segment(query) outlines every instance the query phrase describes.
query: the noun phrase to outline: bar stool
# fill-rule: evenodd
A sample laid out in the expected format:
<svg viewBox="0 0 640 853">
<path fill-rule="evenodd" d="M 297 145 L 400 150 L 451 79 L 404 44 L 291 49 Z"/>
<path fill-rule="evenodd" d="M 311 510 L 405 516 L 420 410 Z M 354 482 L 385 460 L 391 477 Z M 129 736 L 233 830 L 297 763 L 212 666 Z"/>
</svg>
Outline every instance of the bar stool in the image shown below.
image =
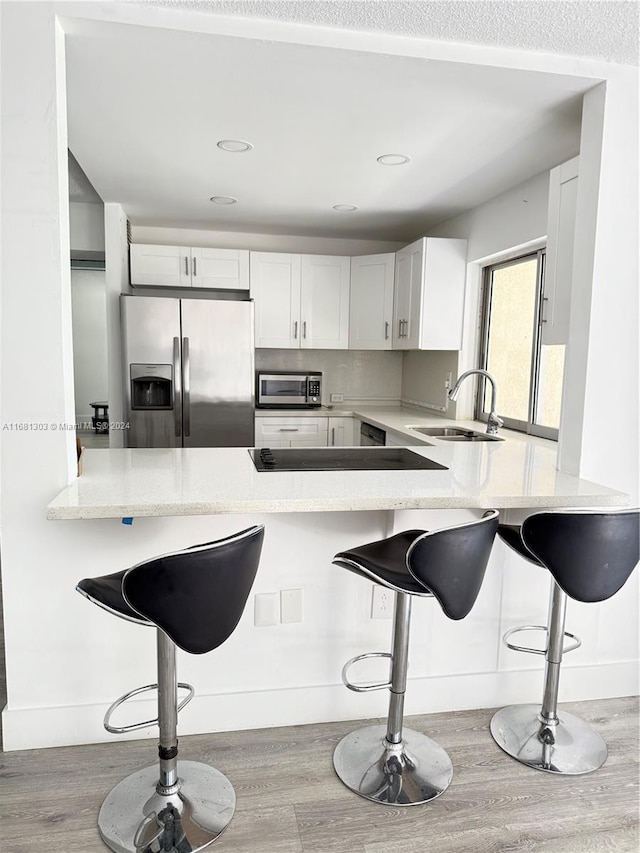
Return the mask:
<svg viewBox="0 0 640 853">
<path fill-rule="evenodd" d="M 447 617 L 456 621 L 464 618 L 474 605 L 481 586 L 498 524 L 498 511 L 488 511 L 482 519 L 435 531 L 411 530 L 337 554 L 333 563 L 375 582 L 395 592 L 392 653 L 374 652 L 356 656 L 346 663 L 342 671 L 342 678 L 346 687 L 358 693 L 387 688 L 391 691 L 386 725 L 368 726 L 349 733 L 337 745 L 333 758 L 335 771 L 345 785 L 363 798 L 387 805 L 406 806 L 425 803 L 440 795 L 450 784 L 453 772 L 451 760 L 443 748 L 423 734 L 403 727 L 404 698 L 406 686 L 412 596 L 435 597 Z M 348 678 L 349 668 L 357 662 L 369 658 L 388 658 L 390 662 L 390 681 L 380 684 L 354 684 Z"/>
<path fill-rule="evenodd" d="M 191 654 L 204 654 L 223 644 L 233 632 L 241 617 L 258 568 L 264 533 L 264 526 L 255 526 L 223 539 L 163 555 L 114 574 L 80 581 L 76 589 L 91 601 L 122 619 L 157 628 L 158 683 L 135 689 L 116 700 L 106 712 L 104 725 L 109 732 L 122 733 L 158 724 L 160 733 L 158 746 L 159 764 L 135 772 L 116 785 L 103 801 L 98 818 L 98 828 L 103 841 L 116 853 L 155 853 L 161 851 L 195 853 L 214 841 L 230 822 L 235 808 L 235 793 L 229 780 L 215 768 L 193 761 L 178 761 L 177 713 L 193 696 L 193 688 L 187 684 L 176 684 L 176 646 Z M 113 712 L 130 697 L 152 690 L 158 693 L 158 719 L 123 726 L 113 726 L 110 721 Z M 178 706 L 177 687 L 187 690 L 187 695 Z"/>
<path fill-rule="evenodd" d="M 513 758 L 535 769 L 558 774 L 577 775 L 594 771 L 603 764 L 607 756 L 606 744 L 600 735 L 581 719 L 557 708 L 560 671 L 563 654 L 578 648 L 582 640 L 564 630 L 567 596 L 581 602 L 600 602 L 612 597 L 626 582 L 640 559 L 640 512 L 636 510 L 611 511 L 562 510 L 535 513 L 527 518 L 521 526 L 499 525 L 498 532 L 501 538 L 523 558 L 550 571 L 551 581 L 548 626 L 521 626 L 507 631 L 502 640 L 512 650 L 545 655 L 544 693 L 541 706 L 530 704 L 509 706 L 498 711 L 491 720 L 491 734 L 498 745 Z M 519 631 L 546 631 L 545 649 L 536 649 L 511 643 L 510 638 Z"/>
</svg>

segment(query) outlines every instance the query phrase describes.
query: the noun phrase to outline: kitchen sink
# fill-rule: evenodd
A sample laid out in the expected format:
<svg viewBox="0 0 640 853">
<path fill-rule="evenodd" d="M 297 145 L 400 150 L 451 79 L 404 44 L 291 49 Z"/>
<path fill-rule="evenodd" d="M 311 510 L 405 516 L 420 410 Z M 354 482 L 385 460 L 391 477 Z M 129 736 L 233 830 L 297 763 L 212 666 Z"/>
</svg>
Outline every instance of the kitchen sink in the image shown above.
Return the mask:
<svg viewBox="0 0 640 853">
<path fill-rule="evenodd" d="M 454 441 L 476 442 L 483 441 L 500 441 L 505 440 L 498 436 L 490 435 L 486 433 L 477 432 L 463 427 L 428 427 L 412 425 L 406 425 L 405 428 L 426 435 L 439 438 L 443 440 Z"/>
</svg>

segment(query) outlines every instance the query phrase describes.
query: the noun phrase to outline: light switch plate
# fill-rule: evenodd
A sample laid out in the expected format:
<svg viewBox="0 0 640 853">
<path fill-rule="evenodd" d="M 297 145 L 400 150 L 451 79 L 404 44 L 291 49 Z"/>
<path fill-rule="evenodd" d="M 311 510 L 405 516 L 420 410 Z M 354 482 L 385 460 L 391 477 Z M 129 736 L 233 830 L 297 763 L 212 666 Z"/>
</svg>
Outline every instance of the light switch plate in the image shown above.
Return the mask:
<svg viewBox="0 0 640 853">
<path fill-rule="evenodd" d="M 256 594 L 254 600 L 254 626 L 259 627 L 274 626 L 280 623 L 280 598 L 278 593 L 267 593 L 265 594 Z"/>
<path fill-rule="evenodd" d="M 280 599 L 281 621 L 284 624 L 298 623 L 303 621 L 303 600 L 302 589 L 289 589 L 280 591 Z"/>
</svg>

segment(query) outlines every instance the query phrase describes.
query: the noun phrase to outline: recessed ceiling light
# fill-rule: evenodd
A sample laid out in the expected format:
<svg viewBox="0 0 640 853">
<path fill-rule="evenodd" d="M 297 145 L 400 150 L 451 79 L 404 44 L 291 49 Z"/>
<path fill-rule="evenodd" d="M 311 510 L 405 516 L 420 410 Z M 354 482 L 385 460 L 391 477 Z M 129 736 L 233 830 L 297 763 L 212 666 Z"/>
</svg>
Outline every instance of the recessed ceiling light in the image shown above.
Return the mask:
<svg viewBox="0 0 640 853">
<path fill-rule="evenodd" d="M 401 165 L 406 163 L 410 161 L 410 157 L 402 154 L 396 154 L 390 153 L 388 154 L 382 155 L 377 158 L 377 162 L 383 165 Z"/>
<path fill-rule="evenodd" d="M 358 208 L 357 206 L 348 204 L 338 204 L 333 206 L 333 210 L 344 212 L 349 212 L 357 210 Z"/>
<path fill-rule="evenodd" d="M 236 198 L 225 196 L 214 196 L 210 198 L 210 201 L 217 204 L 226 205 L 230 205 L 238 202 Z"/>
<path fill-rule="evenodd" d="M 217 147 L 225 151 L 237 153 L 238 152 L 244 152 L 253 149 L 253 145 L 247 141 L 235 139 L 223 139 L 217 142 Z"/>
</svg>

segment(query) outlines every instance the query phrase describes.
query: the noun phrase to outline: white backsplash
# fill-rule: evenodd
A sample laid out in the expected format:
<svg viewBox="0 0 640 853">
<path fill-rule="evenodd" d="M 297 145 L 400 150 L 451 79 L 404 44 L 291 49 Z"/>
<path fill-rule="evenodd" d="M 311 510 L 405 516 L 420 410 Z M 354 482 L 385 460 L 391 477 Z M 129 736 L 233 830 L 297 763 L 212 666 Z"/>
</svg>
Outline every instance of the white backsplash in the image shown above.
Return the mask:
<svg viewBox="0 0 640 853">
<path fill-rule="evenodd" d="M 323 386 L 322 405 L 330 405 L 330 393 L 344 394 L 344 404 L 353 403 L 392 404 L 400 402 L 402 387 L 402 353 L 385 351 L 256 349 L 255 354 L 255 369 L 268 370 L 320 371 L 323 375 Z"/>
</svg>

